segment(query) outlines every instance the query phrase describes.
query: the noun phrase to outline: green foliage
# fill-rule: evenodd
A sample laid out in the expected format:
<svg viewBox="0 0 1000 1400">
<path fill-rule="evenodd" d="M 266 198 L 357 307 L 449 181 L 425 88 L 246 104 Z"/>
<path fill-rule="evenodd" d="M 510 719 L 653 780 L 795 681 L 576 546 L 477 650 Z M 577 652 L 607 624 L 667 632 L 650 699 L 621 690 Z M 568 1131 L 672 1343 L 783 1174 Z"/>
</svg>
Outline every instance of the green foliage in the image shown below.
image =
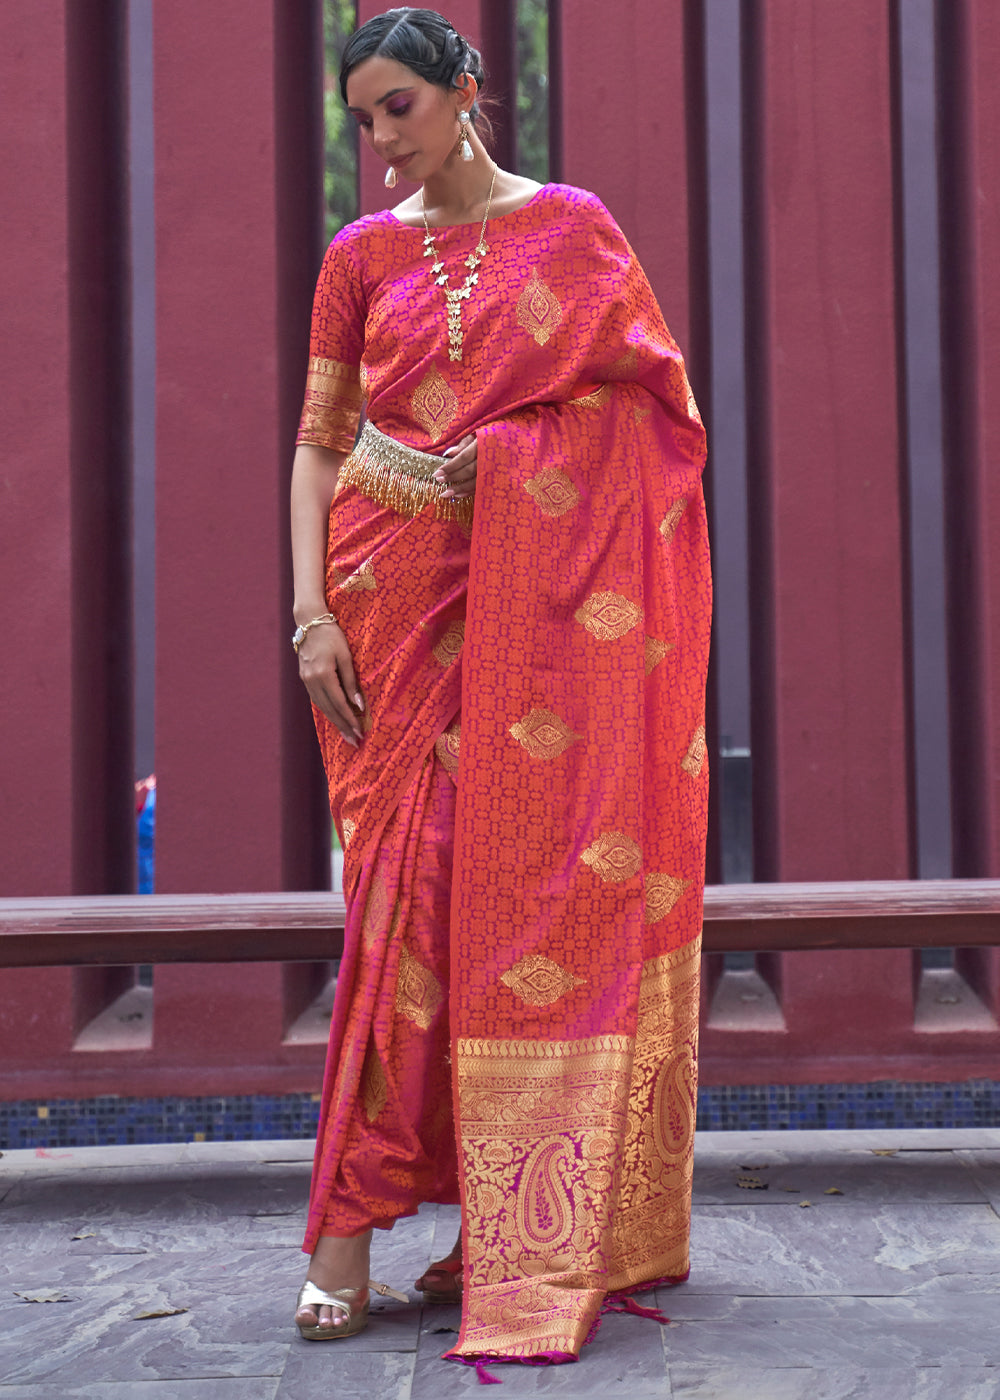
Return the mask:
<svg viewBox="0 0 1000 1400">
<path fill-rule="evenodd" d="M 349 118 L 340 96 L 338 77 L 342 53 L 347 39 L 356 26 L 356 0 L 324 0 L 324 97 L 325 161 L 324 180 L 327 238 L 331 239 L 345 225 L 358 217 L 357 167 L 358 159 L 358 138 L 356 124 Z"/>
<path fill-rule="evenodd" d="M 549 177 L 548 110 L 548 0 L 516 0 L 518 81 L 516 99 L 517 119 L 518 173 L 545 184 Z"/>
</svg>

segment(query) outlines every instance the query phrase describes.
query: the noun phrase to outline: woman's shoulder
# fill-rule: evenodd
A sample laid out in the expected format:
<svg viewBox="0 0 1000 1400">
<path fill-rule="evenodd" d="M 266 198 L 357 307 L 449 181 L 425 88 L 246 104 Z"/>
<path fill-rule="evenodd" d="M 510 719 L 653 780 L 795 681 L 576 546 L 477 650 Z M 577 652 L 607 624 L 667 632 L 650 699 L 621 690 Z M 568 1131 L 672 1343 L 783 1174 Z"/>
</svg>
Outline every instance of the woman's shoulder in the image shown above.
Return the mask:
<svg viewBox="0 0 1000 1400">
<path fill-rule="evenodd" d="M 389 210 L 382 210 L 362 216 L 341 228 L 330 243 L 330 251 L 348 255 L 361 254 L 372 246 L 373 242 L 381 242 L 398 224 Z"/>
<path fill-rule="evenodd" d="M 599 196 L 591 191 L 570 185 L 553 183 L 546 184 L 532 202 L 537 212 L 558 227 L 563 236 L 572 242 L 585 245 L 609 246 L 617 250 L 625 241 L 622 230 Z"/>
<path fill-rule="evenodd" d="M 535 199 L 546 208 L 567 215 L 586 215 L 592 219 L 614 224 L 612 217 L 603 203 L 595 193 L 585 189 L 562 183 L 548 183 L 542 187 Z"/>
</svg>

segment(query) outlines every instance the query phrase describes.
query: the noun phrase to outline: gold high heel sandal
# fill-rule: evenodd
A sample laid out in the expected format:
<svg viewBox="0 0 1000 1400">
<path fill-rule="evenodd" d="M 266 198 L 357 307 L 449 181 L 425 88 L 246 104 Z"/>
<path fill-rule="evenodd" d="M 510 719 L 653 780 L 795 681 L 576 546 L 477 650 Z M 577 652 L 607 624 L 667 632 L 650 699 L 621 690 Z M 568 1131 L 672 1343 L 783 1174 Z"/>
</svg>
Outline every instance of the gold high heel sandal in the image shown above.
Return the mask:
<svg viewBox="0 0 1000 1400">
<path fill-rule="evenodd" d="M 355 1289 L 347 1288 L 327 1292 L 307 1279 L 298 1293 L 296 1305 L 296 1315 L 303 1306 L 327 1306 L 342 1313 L 346 1319 L 345 1323 L 335 1327 L 299 1323 L 296 1317 L 296 1324 L 303 1338 L 307 1340 L 337 1340 L 356 1335 L 362 1331 L 367 1324 L 369 1315 L 369 1290 L 376 1292 L 381 1296 L 389 1296 L 403 1303 L 409 1302 L 408 1296 L 384 1284 L 370 1279 L 366 1288 Z"/>
</svg>

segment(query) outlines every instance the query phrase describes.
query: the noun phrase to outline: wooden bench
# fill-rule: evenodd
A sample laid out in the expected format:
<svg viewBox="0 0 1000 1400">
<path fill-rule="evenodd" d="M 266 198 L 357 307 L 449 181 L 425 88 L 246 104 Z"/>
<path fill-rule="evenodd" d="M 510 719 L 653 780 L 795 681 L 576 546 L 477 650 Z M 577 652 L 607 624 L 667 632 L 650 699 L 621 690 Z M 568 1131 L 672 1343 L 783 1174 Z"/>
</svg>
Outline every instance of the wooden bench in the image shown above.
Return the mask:
<svg viewBox="0 0 1000 1400">
<path fill-rule="evenodd" d="M 84 896 L 0 900 L 0 966 L 23 967 L 187 962 L 320 961 L 336 958 L 342 950 L 345 909 L 341 895 L 329 892 L 210 895 Z M 704 949 L 708 952 L 820 949 L 1000 946 L 1000 880 L 727 885 L 708 887 L 705 900 Z"/>
</svg>

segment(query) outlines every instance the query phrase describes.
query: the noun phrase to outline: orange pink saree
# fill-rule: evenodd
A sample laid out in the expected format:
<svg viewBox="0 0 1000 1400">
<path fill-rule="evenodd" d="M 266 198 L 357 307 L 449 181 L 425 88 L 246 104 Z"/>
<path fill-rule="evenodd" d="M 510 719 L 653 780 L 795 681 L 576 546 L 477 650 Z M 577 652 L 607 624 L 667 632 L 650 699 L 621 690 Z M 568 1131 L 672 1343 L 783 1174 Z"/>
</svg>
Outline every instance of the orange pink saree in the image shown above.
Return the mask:
<svg viewBox="0 0 1000 1400">
<path fill-rule="evenodd" d="M 414 1212 L 422 1201 L 462 1202 L 465 1281 L 461 1335 L 449 1356 L 534 1362 L 574 1360 L 610 1299 L 687 1275 L 696 1071 L 699 954 L 707 798 L 704 710 L 711 590 L 701 478 L 705 439 L 680 358 L 629 244 L 595 196 L 550 184 L 518 212 L 489 222 L 479 284 L 463 307 L 463 359 L 449 361 L 443 297 L 426 269 L 423 234 L 382 212 L 349 226 L 331 244 L 316 293 L 308 386 L 299 440 L 350 451 L 364 391 L 369 425 L 343 468 L 330 515 L 327 597 L 349 640 L 366 699 L 365 741 L 355 751 L 317 714 L 334 816 L 344 845 L 348 923 L 333 1020 L 305 1250 L 323 1233 L 354 1234 Z M 436 454 L 471 430 L 478 434 L 476 502 L 448 506 L 391 441 Z M 470 226 L 434 231 L 441 258 L 459 267 L 479 232 Z"/>
</svg>

